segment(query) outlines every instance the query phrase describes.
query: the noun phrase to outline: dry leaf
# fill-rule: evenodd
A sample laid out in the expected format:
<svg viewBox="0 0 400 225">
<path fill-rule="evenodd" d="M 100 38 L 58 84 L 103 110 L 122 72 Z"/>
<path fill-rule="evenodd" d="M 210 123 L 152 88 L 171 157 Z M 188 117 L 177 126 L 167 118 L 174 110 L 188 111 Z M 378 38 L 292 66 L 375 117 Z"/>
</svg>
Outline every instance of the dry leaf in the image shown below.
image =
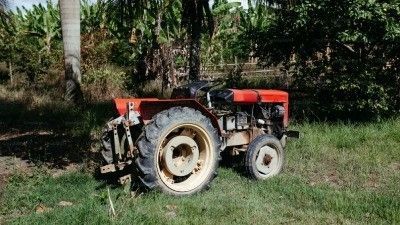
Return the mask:
<svg viewBox="0 0 400 225">
<path fill-rule="evenodd" d="M 165 216 L 169 218 L 175 218 L 177 216 L 176 209 L 177 211 L 177 206 L 175 205 L 166 205 L 166 209 L 169 211 L 165 213 Z"/>
<path fill-rule="evenodd" d="M 57 204 L 60 206 L 65 206 L 63 207 L 67 206 L 71 206 L 74 204 L 71 202 L 65 201 L 61 201 Z"/>
<path fill-rule="evenodd" d="M 166 205 L 166 208 L 170 211 L 175 211 L 177 208 L 177 206 L 175 205 Z"/>
<path fill-rule="evenodd" d="M 37 213 L 41 213 L 46 212 L 51 210 L 52 209 L 47 207 L 41 203 L 39 204 L 35 207 L 36 214 Z"/>
</svg>

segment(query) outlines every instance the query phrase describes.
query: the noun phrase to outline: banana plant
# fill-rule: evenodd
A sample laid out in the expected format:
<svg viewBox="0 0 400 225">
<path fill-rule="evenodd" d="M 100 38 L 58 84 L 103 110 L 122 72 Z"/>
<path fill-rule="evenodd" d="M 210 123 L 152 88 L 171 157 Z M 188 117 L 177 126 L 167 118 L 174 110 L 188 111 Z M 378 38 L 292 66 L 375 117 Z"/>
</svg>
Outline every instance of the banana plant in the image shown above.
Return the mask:
<svg viewBox="0 0 400 225">
<path fill-rule="evenodd" d="M 252 0 L 248 0 L 248 8 L 246 11 L 242 11 L 240 16 L 241 26 L 242 31 L 249 32 L 253 32 L 257 30 L 263 30 L 268 28 L 271 24 L 275 15 L 274 14 L 274 7 L 272 7 L 267 3 L 262 2 L 264 1 L 256 1 L 254 4 Z"/>
<path fill-rule="evenodd" d="M 107 3 L 104 1 L 100 1 L 100 0 L 94 3 L 92 3 L 87 0 L 83 0 L 82 2 L 81 0 L 81 29 L 82 33 L 90 33 L 96 30 L 106 28 L 107 24 Z"/>
<path fill-rule="evenodd" d="M 212 9 L 214 20 L 214 29 L 213 34 L 209 38 L 207 37 L 203 38 L 203 55 L 202 59 L 203 65 L 216 64 L 220 64 L 227 60 L 233 61 L 235 55 L 230 51 L 233 43 L 237 38 L 240 24 L 240 13 L 244 10 L 241 6 L 240 2 L 229 2 L 226 0 L 218 0 L 220 1 L 215 1 Z"/>
<path fill-rule="evenodd" d="M 13 82 L 13 68 L 15 60 L 16 53 L 15 49 L 16 41 L 16 31 L 13 20 L 10 14 L 7 10 L 8 1 L 4 0 L 0 0 L 0 62 L 6 62 L 8 69 L 8 73 L 11 83 Z"/>
<path fill-rule="evenodd" d="M 35 5 L 29 10 L 24 7 L 21 9 L 18 8 L 15 13 L 16 21 L 20 25 L 22 30 L 27 34 L 31 36 L 35 36 L 40 38 L 40 43 L 43 47 L 43 48 L 47 53 L 51 53 L 51 47 L 53 39 L 61 39 L 61 34 L 60 13 L 58 8 L 53 4 L 51 0 L 46 1 L 46 6 L 40 5 Z"/>
</svg>

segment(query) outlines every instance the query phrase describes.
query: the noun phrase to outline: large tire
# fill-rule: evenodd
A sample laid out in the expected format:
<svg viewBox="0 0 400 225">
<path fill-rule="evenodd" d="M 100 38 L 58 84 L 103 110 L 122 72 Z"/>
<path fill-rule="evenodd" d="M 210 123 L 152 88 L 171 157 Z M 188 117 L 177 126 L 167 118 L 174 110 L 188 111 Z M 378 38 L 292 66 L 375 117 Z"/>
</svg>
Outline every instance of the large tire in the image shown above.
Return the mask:
<svg viewBox="0 0 400 225">
<path fill-rule="evenodd" d="M 113 143 L 110 137 L 112 137 L 112 132 L 107 132 L 109 131 L 105 130 L 102 135 L 101 138 L 102 146 L 101 151 L 100 151 L 105 164 L 110 164 L 114 162 L 113 152 L 112 147 Z"/>
<path fill-rule="evenodd" d="M 135 162 L 139 172 L 140 183 L 147 189 L 156 189 L 168 194 L 175 195 L 190 195 L 205 189 L 209 188 L 211 182 L 217 174 L 217 169 L 220 157 L 220 143 L 217 131 L 208 118 L 195 109 L 184 107 L 174 107 L 156 114 L 150 122 L 144 127 L 142 135 L 138 139 L 137 144 L 139 151 L 139 156 Z"/>
<path fill-rule="evenodd" d="M 249 176 L 254 179 L 259 180 L 264 180 L 269 178 L 278 174 L 282 171 L 284 163 L 284 149 L 279 139 L 271 135 L 260 135 L 253 140 L 248 147 L 245 158 L 245 164 L 246 170 Z"/>
</svg>

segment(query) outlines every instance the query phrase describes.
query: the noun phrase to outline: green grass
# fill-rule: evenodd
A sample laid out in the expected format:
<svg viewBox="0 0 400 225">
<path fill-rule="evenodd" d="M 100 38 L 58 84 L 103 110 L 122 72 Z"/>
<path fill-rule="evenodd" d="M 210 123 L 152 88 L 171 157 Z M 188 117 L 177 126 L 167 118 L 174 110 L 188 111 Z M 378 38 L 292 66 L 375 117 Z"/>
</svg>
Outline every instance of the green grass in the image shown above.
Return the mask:
<svg viewBox="0 0 400 225">
<path fill-rule="evenodd" d="M 248 179 L 233 169 L 220 167 L 218 176 L 211 189 L 194 196 L 179 198 L 153 192 L 132 199 L 121 187 L 108 186 L 84 172 L 73 172 L 54 179 L 46 170 L 37 170 L 33 178 L 23 174 L 13 175 L 4 191 L 0 205 L 1 221 L 13 224 L 230 224 L 275 224 L 279 223 L 320 224 L 400 224 L 400 120 L 390 120 L 386 122 L 354 125 L 348 124 L 307 124 L 295 125 L 295 129 L 301 130 L 302 139 L 290 141 L 286 151 L 286 168 L 282 174 L 269 180 L 256 182 Z M 108 211 L 107 188 L 111 189 L 111 195 L 116 211 L 116 217 L 110 217 Z M 34 208 L 40 204 L 50 209 L 46 212 L 38 214 Z M 59 201 L 73 202 L 72 206 L 58 206 Z"/>
</svg>

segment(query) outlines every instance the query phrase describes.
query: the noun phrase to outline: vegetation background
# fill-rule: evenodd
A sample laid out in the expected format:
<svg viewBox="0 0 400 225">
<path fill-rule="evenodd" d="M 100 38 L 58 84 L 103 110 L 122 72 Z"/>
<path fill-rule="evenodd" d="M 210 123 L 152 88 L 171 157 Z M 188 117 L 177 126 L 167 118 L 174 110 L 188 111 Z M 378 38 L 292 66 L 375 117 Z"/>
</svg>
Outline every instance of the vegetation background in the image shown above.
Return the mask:
<svg viewBox="0 0 400 225">
<path fill-rule="evenodd" d="M 0 16 L 0 223 L 46 223 L 57 221 L 61 223 L 134 223 L 153 224 L 163 221 L 170 223 L 286 223 L 400 223 L 400 192 L 398 186 L 400 175 L 400 143 L 398 114 L 400 107 L 400 2 L 396 0 L 329 0 L 248 1 L 248 8 L 241 7 L 239 3 L 217 0 L 212 5 L 203 0 L 200 9 L 193 9 L 189 1 L 170 0 L 154 1 L 113 0 L 92 2 L 81 1 L 81 64 L 83 101 L 77 105 L 64 100 L 65 83 L 60 10 L 56 2 L 10 11 L 1 3 Z M 95 179 L 91 174 L 96 166 L 96 149 L 101 126 L 113 113 L 112 98 L 124 96 L 167 97 L 173 87 L 198 79 L 217 79 L 225 79 L 226 87 L 273 88 L 288 90 L 291 96 L 291 116 L 304 137 L 298 141 L 289 143 L 287 168 L 283 175 L 266 182 L 252 182 L 240 175 L 240 170 L 221 168 L 222 174 L 211 191 L 191 198 L 175 199 L 155 193 L 131 200 L 120 186 L 110 192 L 118 212 L 116 217 L 109 217 L 106 187 L 115 187 Z"/>
</svg>

